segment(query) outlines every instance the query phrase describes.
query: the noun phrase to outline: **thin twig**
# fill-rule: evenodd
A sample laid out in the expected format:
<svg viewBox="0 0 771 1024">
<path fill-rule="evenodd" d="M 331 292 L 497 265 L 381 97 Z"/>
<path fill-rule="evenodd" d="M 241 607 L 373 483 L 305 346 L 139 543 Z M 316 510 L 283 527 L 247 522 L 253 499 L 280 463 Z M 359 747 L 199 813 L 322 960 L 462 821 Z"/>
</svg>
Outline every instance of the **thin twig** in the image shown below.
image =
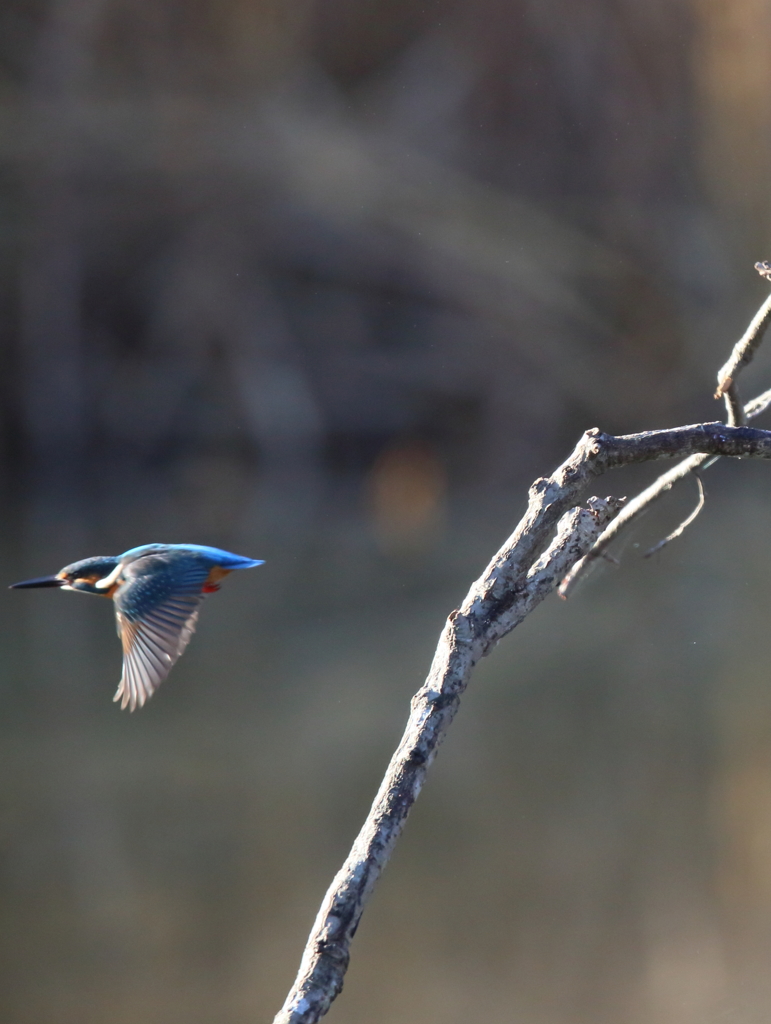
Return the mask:
<svg viewBox="0 0 771 1024">
<path fill-rule="evenodd" d="M 740 426 L 746 424 L 746 414 L 742 405 L 736 381 L 732 380 L 725 389 L 723 395 L 726 407 L 726 422 L 732 426 Z"/>
<path fill-rule="evenodd" d="M 756 314 L 742 337 L 735 345 L 729 358 L 717 374 L 718 386 L 714 397 L 719 398 L 723 396 L 740 371 L 751 361 L 762 339 L 763 333 L 771 317 L 771 295 L 769 295 Z"/>
<path fill-rule="evenodd" d="M 371 809 L 347 859 L 326 894 L 307 942 L 296 981 L 273 1024 L 316 1024 L 342 989 L 351 943 L 367 901 L 404 826 L 408 814 L 423 785 L 425 775 L 456 712 L 474 666 L 556 586 L 560 578 L 589 550 L 602 526 L 618 507 L 618 501 L 591 499 L 587 508 L 575 508 L 589 483 L 609 469 L 662 458 L 722 456 L 771 459 L 771 432 L 712 423 L 613 437 L 593 428 L 584 435 L 568 459 L 548 478 L 540 478 L 530 487 L 528 509 L 517 527 L 444 626 L 427 680 L 413 699 L 406 730 L 391 761 Z"/>
<path fill-rule="evenodd" d="M 771 317 L 771 296 L 769 296 L 754 317 L 742 338 L 736 343 L 729 359 L 718 372 L 718 386 L 714 398 L 724 397 L 727 415 L 727 423 L 734 426 L 746 424 L 746 413 L 740 398 L 736 382 L 736 378 L 743 368 L 751 362 L 762 340 L 765 329 Z M 762 277 L 771 280 L 771 264 L 766 261 L 755 263 L 755 268 Z"/>
<path fill-rule="evenodd" d="M 745 414 L 748 420 L 756 417 L 766 410 L 771 404 L 771 388 L 750 401 L 745 406 Z"/>
<path fill-rule="evenodd" d="M 705 501 L 705 493 L 703 483 L 698 470 L 692 470 L 697 482 L 699 494 L 697 505 L 694 509 L 679 526 L 666 537 L 658 542 L 646 552 L 643 557 L 648 558 L 660 550 L 673 540 L 678 538 L 698 516 L 704 507 Z"/>
</svg>

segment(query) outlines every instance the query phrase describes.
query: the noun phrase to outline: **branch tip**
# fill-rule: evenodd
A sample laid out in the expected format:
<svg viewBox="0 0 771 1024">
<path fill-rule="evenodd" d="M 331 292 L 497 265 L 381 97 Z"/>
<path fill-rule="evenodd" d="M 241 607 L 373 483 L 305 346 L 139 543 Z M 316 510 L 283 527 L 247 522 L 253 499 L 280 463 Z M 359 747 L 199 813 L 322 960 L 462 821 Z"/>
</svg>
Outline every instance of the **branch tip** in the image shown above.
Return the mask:
<svg viewBox="0 0 771 1024">
<path fill-rule="evenodd" d="M 648 558 L 662 549 L 668 544 L 682 535 L 687 528 L 698 516 L 704 507 L 706 499 L 703 483 L 700 475 L 696 469 L 693 472 L 697 482 L 699 493 L 698 501 L 696 507 L 676 529 L 644 553 L 643 557 Z"/>
</svg>

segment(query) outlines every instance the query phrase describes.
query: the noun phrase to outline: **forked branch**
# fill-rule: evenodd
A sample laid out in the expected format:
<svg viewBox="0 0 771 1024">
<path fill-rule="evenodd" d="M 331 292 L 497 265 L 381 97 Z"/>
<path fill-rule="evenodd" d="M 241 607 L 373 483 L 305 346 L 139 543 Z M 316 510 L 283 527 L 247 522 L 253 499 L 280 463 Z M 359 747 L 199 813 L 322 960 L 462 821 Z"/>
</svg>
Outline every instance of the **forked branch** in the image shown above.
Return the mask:
<svg viewBox="0 0 771 1024">
<path fill-rule="evenodd" d="M 402 831 L 409 812 L 422 787 L 428 769 L 454 717 L 475 665 L 574 569 L 597 551 L 599 542 L 636 506 L 640 509 L 694 469 L 717 457 L 771 459 L 771 432 L 716 422 L 614 437 L 595 429 L 587 431 L 567 460 L 549 477 L 536 480 L 530 489 L 528 507 L 520 523 L 472 587 L 460 607 L 451 613 L 442 632 L 426 682 L 413 698 L 407 726 L 365 822 L 347 858 L 325 896 L 305 948 L 297 978 L 274 1024 L 315 1024 L 341 990 L 348 965 L 350 945 L 368 899 Z M 623 500 L 590 498 L 580 505 L 589 486 L 606 471 L 637 463 L 687 457 L 621 511 Z M 771 392 L 743 409 L 748 417 L 771 403 Z M 726 377 L 724 392 L 735 381 Z M 744 362 L 737 360 L 734 376 Z"/>
<path fill-rule="evenodd" d="M 563 598 L 567 598 L 578 582 L 597 558 L 607 557 L 607 549 L 620 532 L 681 480 L 693 472 L 708 469 L 719 458 L 702 454 L 689 457 L 663 474 L 627 504 L 620 515 L 604 530 L 586 556 L 576 564 L 560 585 L 559 592 Z M 739 396 L 737 379 L 742 370 L 750 363 L 762 340 L 766 328 L 771 320 L 771 294 L 761 306 L 743 335 L 734 346 L 731 355 L 717 375 L 718 384 L 714 398 L 724 397 L 726 409 L 726 423 L 731 426 L 742 425 L 764 412 L 771 404 L 771 388 L 743 406 Z M 755 264 L 755 268 L 762 277 L 771 280 L 771 263 L 763 261 Z M 695 517 L 690 515 L 685 522 L 665 540 L 665 544 L 680 535 Z M 702 509 L 701 501 L 697 513 Z"/>
</svg>

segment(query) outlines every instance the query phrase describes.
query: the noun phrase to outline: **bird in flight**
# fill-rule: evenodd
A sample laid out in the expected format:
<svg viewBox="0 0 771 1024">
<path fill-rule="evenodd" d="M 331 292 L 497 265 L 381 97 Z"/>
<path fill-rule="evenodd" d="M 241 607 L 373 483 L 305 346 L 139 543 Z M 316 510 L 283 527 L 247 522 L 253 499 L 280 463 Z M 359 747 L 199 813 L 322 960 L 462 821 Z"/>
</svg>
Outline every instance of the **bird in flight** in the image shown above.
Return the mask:
<svg viewBox="0 0 771 1024">
<path fill-rule="evenodd" d="M 200 602 L 206 594 L 218 591 L 221 580 L 233 570 L 255 567 L 264 563 L 212 547 L 193 544 L 150 544 L 131 549 L 118 556 L 100 556 L 88 558 L 64 567 L 56 575 L 28 580 L 12 585 L 11 589 L 55 587 L 113 598 L 118 631 L 123 647 L 123 672 L 114 700 L 133 711 L 145 703 L 165 678 L 185 649 L 196 627 Z"/>
</svg>

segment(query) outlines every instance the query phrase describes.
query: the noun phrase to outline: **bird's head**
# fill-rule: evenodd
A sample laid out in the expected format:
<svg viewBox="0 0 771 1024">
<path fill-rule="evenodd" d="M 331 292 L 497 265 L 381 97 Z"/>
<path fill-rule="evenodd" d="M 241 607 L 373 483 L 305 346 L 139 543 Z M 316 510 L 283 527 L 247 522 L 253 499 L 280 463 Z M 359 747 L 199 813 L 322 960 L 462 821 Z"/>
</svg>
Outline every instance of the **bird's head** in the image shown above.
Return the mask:
<svg viewBox="0 0 771 1024">
<path fill-rule="evenodd" d="M 56 575 L 34 579 L 12 585 L 13 589 L 44 587 L 58 587 L 63 589 L 79 591 L 104 596 L 109 596 L 109 591 L 99 588 L 95 585 L 108 576 L 114 571 L 120 560 L 118 556 L 96 556 L 76 562 L 64 567 Z"/>
</svg>

